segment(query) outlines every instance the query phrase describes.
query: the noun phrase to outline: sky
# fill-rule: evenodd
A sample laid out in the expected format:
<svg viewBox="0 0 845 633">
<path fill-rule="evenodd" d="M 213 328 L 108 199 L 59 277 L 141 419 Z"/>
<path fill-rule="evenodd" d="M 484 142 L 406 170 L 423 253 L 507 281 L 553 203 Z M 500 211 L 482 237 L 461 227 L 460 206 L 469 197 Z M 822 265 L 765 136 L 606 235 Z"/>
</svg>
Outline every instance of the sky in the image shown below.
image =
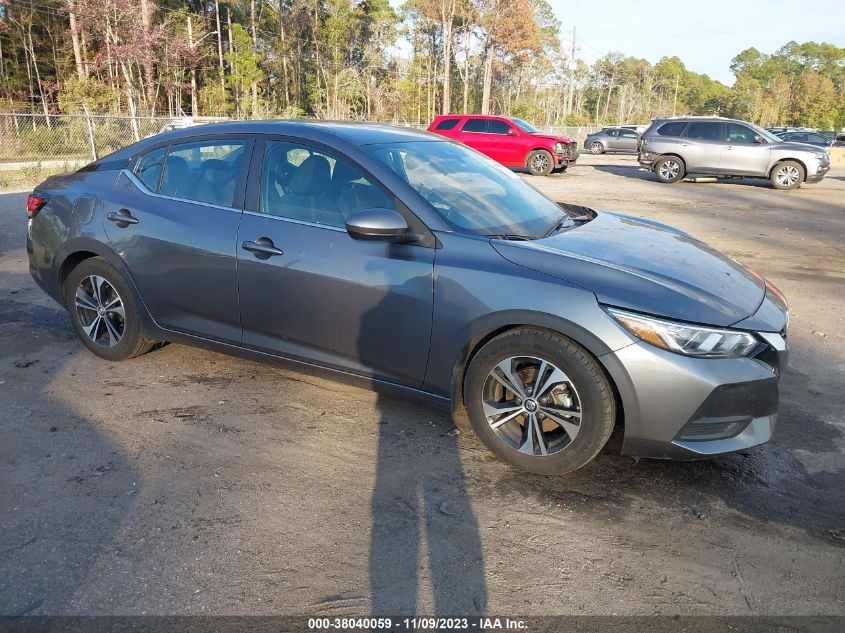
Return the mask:
<svg viewBox="0 0 845 633">
<path fill-rule="evenodd" d="M 690 71 L 703 73 L 728 85 L 733 85 L 734 77 L 729 68 L 732 57 L 747 48 L 754 47 L 768 55 L 790 41 L 825 41 L 845 48 L 845 0 L 731 0 L 700 0 L 693 2 L 686 0 L 596 0 L 548 0 L 562 24 L 561 39 L 568 40 L 571 27 L 576 26 L 577 56 L 591 63 L 606 53 L 614 51 L 655 62 L 664 56 L 678 56 Z"/>
</svg>

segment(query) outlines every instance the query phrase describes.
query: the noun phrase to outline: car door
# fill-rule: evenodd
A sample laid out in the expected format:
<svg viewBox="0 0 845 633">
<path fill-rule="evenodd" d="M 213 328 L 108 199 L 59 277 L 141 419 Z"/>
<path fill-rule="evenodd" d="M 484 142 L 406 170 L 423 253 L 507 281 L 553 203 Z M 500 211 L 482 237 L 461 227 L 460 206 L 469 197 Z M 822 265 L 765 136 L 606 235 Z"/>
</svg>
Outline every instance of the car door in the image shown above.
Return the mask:
<svg viewBox="0 0 845 633">
<path fill-rule="evenodd" d="M 490 119 L 488 123 L 487 134 L 492 157 L 499 162 L 508 166 L 525 166 L 528 148 L 521 140 L 520 132 L 508 122 L 500 119 Z"/>
<path fill-rule="evenodd" d="M 605 149 L 613 151 L 617 149 L 618 133 L 618 129 L 606 129 L 603 133 L 605 137 L 603 140 L 605 144 Z"/>
<path fill-rule="evenodd" d="M 359 209 L 387 207 L 408 215 L 407 209 L 358 166 L 336 151 L 294 139 L 268 138 L 256 149 L 257 163 L 250 178 L 250 209 L 244 212 L 238 236 L 238 260 L 240 309 L 244 345 L 254 349 L 416 387 L 423 381 L 428 354 L 432 318 L 434 249 L 423 245 L 354 240 L 345 230 L 345 218 Z"/>
<path fill-rule="evenodd" d="M 618 136 L 615 145 L 617 150 L 624 151 L 637 151 L 639 134 L 633 130 L 625 129 L 618 130 Z"/>
<path fill-rule="evenodd" d="M 492 149 L 489 136 L 487 133 L 488 125 L 488 119 L 484 118 L 468 118 L 464 122 L 459 134 L 458 139 L 463 143 L 489 156 L 491 155 Z"/>
<path fill-rule="evenodd" d="M 683 136 L 680 140 L 679 146 L 681 155 L 685 162 L 687 172 L 719 172 L 723 143 L 723 123 L 716 121 L 694 121 L 689 123 Z"/>
<path fill-rule="evenodd" d="M 163 328 L 228 342 L 239 342 L 241 338 L 235 248 L 247 170 L 254 140 L 244 135 L 194 139 L 156 147 L 139 157 L 132 169 L 120 173 L 113 195 L 104 201 L 104 229 L 114 250 L 124 262 L 144 303 L 157 323 Z"/>
<path fill-rule="evenodd" d="M 751 127 L 737 123 L 725 122 L 725 142 L 721 156 L 720 172 L 730 175 L 742 175 L 765 176 L 769 167 L 771 150 L 768 144 Z M 755 142 L 755 138 L 761 138 L 764 142 Z"/>
</svg>

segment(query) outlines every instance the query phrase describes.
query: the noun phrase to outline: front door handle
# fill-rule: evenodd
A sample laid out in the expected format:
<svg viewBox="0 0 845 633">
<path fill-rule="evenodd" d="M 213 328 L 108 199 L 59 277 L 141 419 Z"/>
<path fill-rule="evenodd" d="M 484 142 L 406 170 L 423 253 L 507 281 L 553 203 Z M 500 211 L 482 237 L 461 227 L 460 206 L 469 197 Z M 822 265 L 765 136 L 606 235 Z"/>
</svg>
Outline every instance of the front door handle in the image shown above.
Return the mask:
<svg viewBox="0 0 845 633">
<path fill-rule="evenodd" d="M 106 215 L 107 219 L 116 223 L 119 228 L 125 228 L 131 225 L 137 224 L 139 220 L 131 215 L 130 211 L 126 209 L 121 209 L 116 212 L 111 212 Z"/>
<path fill-rule="evenodd" d="M 242 244 L 242 249 L 253 253 L 256 258 L 261 259 L 267 259 L 272 256 L 277 256 L 285 254 L 281 249 L 275 247 L 271 239 L 266 237 L 261 237 L 253 241 L 244 241 Z"/>
</svg>

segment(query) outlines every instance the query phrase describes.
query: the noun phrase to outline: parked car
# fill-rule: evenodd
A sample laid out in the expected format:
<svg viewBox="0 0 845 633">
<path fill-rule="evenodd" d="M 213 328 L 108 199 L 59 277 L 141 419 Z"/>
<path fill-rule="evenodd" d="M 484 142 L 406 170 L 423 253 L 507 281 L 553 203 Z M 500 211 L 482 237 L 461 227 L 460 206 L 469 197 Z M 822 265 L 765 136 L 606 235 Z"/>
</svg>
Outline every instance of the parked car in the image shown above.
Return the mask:
<svg viewBox="0 0 845 633">
<path fill-rule="evenodd" d="M 691 174 L 703 174 L 727 177 L 753 177 L 769 179 L 776 189 L 795 189 L 805 182 L 811 183 L 820 181 L 830 169 L 830 161 L 827 153 L 803 144 L 787 142 L 761 128 L 747 122 L 717 117 L 680 117 L 669 119 L 656 119 L 642 137 L 639 150 L 639 163 L 654 173 L 660 182 L 674 183 Z"/>
<path fill-rule="evenodd" d="M 474 430 L 491 451 L 509 463 L 540 473 L 562 473 L 584 466 L 602 449 L 616 423 L 624 419 L 624 453 L 638 456 L 692 458 L 747 448 L 768 441 L 777 415 L 778 381 L 786 362 L 787 305 L 782 295 L 759 275 L 678 229 L 648 220 L 554 203 L 506 168 L 463 145 L 425 133 L 396 127 L 359 124 L 251 121 L 183 129 L 138 142 L 68 175 L 51 177 L 35 188 L 27 200 L 29 269 L 37 284 L 68 310 L 73 327 L 88 350 L 112 363 L 150 352 L 158 341 L 177 341 L 269 362 L 278 362 L 447 408 L 465 405 Z"/>
<path fill-rule="evenodd" d="M 606 127 L 601 130 L 593 133 L 587 136 L 584 142 L 584 148 L 588 150 L 593 154 L 602 154 L 609 151 L 623 151 L 636 152 L 640 135 L 634 130 L 628 128 L 618 127 Z"/>
<path fill-rule="evenodd" d="M 828 150 L 833 143 L 833 139 L 826 135 L 816 132 L 788 132 L 775 135 L 782 140 L 788 142 L 792 142 L 803 143 L 816 146 Z"/>
<path fill-rule="evenodd" d="M 577 142 L 570 137 L 542 133 L 530 124 L 517 118 L 479 115 L 446 115 L 436 117 L 429 127 L 428 131 L 456 140 L 477 150 L 509 168 L 525 168 L 533 175 L 548 175 L 556 170 L 564 170 L 570 165 L 575 163 L 578 157 Z"/>
</svg>

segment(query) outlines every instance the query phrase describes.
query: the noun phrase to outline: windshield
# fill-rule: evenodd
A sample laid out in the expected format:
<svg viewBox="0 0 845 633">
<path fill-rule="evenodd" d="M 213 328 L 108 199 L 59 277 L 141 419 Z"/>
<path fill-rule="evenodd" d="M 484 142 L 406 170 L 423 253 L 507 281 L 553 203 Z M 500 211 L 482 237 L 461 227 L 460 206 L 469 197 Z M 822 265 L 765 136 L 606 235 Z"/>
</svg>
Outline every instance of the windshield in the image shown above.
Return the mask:
<svg viewBox="0 0 845 633">
<path fill-rule="evenodd" d="M 523 120 L 516 118 L 509 119 L 518 127 L 523 131 L 529 133 L 539 133 L 540 131 L 536 128 L 530 124 Z"/>
<path fill-rule="evenodd" d="M 779 143 L 784 141 L 775 135 L 771 132 L 751 123 L 745 123 L 748 127 L 752 128 L 755 132 L 770 142 Z"/>
<path fill-rule="evenodd" d="M 403 143 L 370 145 L 362 147 L 406 181 L 452 226 L 459 231 L 478 235 L 535 238 L 541 237 L 555 227 L 566 216 L 559 206 L 526 183 L 516 174 L 483 155 L 460 144 L 449 142 L 416 141 Z"/>
</svg>

